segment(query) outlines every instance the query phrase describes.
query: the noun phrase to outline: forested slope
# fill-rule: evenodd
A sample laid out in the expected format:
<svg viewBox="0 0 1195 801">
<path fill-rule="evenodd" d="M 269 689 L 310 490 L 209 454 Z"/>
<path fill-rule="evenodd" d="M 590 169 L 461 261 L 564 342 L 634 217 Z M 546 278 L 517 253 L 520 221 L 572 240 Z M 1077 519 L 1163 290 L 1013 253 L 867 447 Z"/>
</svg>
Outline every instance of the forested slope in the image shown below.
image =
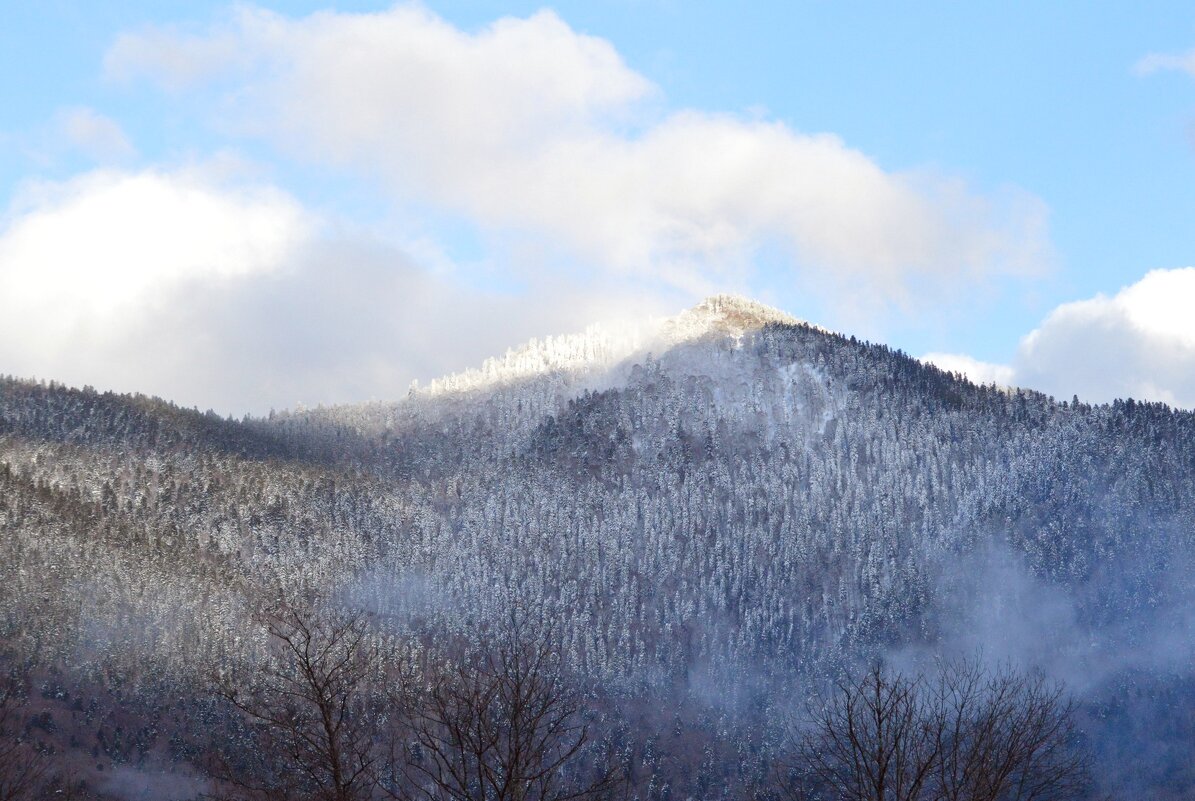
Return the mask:
<svg viewBox="0 0 1195 801">
<path fill-rule="evenodd" d="M 618 338 L 599 332 L 542 342 L 389 404 L 322 409 L 233 422 L 148 399 L 5 379 L 0 384 L 0 605 L 5 643 L 54 653 L 57 663 L 83 672 L 176 677 L 184 687 L 198 668 L 252 648 L 245 620 L 260 594 L 318 591 L 370 609 L 402 631 L 468 633 L 517 598 L 554 618 L 568 663 L 615 698 L 683 699 L 709 725 L 768 732 L 823 675 L 876 656 L 903 662 L 942 652 L 976 652 L 1062 677 L 1088 701 L 1090 735 L 1098 747 L 1121 756 L 1152 754 L 1138 779 L 1110 768 L 1109 787 L 1136 781 L 1192 792 L 1189 775 L 1166 771 L 1195 753 L 1172 709 L 1191 700 L 1195 582 L 1195 415 L 1158 404 L 1059 402 L 1032 391 L 977 386 L 891 349 L 828 333 L 746 301 L 719 297 L 642 335 Z M 1127 734 L 1120 724 L 1128 704 L 1160 725 Z M 712 763 L 700 769 L 725 777 L 737 768 Z"/>
</svg>

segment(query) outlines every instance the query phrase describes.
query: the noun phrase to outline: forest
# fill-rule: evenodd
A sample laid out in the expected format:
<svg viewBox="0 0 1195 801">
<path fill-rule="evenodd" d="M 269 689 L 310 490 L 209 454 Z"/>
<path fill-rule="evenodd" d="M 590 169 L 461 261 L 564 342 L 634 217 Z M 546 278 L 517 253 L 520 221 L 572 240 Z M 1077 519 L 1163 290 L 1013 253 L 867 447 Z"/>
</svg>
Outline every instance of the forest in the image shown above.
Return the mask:
<svg viewBox="0 0 1195 801">
<path fill-rule="evenodd" d="M 152 398 L 0 378 L 0 729 L 0 798 L 347 798 L 589 799 L 838 798 L 913 799 L 1186 798 L 1195 792 L 1195 642 L 1190 629 L 1195 597 L 1195 414 L 1127 399 L 1103 405 L 969 382 L 889 348 L 827 332 L 748 301 L 720 296 L 635 337 L 598 330 L 537 342 L 391 402 L 290 411 L 236 421 Z"/>
</svg>

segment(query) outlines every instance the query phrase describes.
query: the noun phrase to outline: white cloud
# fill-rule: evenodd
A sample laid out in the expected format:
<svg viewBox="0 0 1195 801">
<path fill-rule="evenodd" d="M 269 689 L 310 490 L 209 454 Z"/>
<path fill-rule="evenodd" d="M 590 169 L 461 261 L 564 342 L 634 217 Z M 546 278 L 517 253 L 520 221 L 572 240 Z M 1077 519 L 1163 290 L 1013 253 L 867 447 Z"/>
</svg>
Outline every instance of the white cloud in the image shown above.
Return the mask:
<svg viewBox="0 0 1195 801">
<path fill-rule="evenodd" d="M 146 70 L 151 70 L 153 80 L 170 90 L 182 90 L 193 86 L 216 75 L 225 74 L 245 67 L 252 62 L 252 54 L 239 46 L 238 38 L 230 32 L 221 34 L 200 36 L 189 34 L 179 28 L 147 26 L 137 32 L 120 35 L 104 58 L 104 69 L 106 76 L 119 80 L 127 79 Z M 246 8 L 238 8 L 232 16 L 249 16 L 251 12 Z"/>
<path fill-rule="evenodd" d="M 29 184 L 19 194 L 0 239 L 0 297 L 7 306 L 6 317 L 19 317 L 33 326 L 59 316 L 77 321 L 121 315 L 150 301 L 158 292 L 191 278 L 220 279 L 278 268 L 303 238 L 310 224 L 296 202 L 280 192 L 267 189 L 231 189 L 213 184 L 201 169 L 171 173 L 156 171 L 135 173 L 105 170 L 91 172 L 64 183 Z M 90 335 L 103 335 L 98 327 Z"/>
<path fill-rule="evenodd" d="M 908 298 L 910 286 L 1034 271 L 1045 261 L 1044 206 L 1034 198 L 1014 192 L 983 196 L 950 179 L 929 173 L 890 173 L 834 136 L 801 134 L 780 123 L 693 111 L 658 114 L 658 88 L 627 66 L 609 42 L 577 33 L 548 10 L 524 19 L 504 18 L 475 33 L 463 32 L 418 6 L 401 6 L 376 14 L 319 13 L 299 20 L 257 9 L 242 9 L 224 23 L 198 34 L 154 27 L 120 37 L 106 57 L 110 76 L 145 76 L 175 90 L 208 82 L 223 89 L 217 115 L 241 132 L 266 137 L 300 156 L 377 176 L 403 202 L 450 211 L 518 243 L 549 243 L 587 265 L 699 291 L 743 278 L 757 249 L 777 245 L 788 249 L 806 276 L 843 282 L 852 296 Z"/>
<path fill-rule="evenodd" d="M 296 202 L 274 189 L 232 189 L 213 183 L 201 168 L 182 172 L 97 170 L 64 183 L 29 184 L 19 195 L 0 232 L 0 362 L 8 373 L 41 375 L 79 383 L 122 384 L 129 389 L 166 391 L 151 380 L 139 385 L 136 380 L 162 367 L 142 364 L 144 351 L 129 335 L 145 333 L 137 328 L 176 291 L 193 282 L 219 282 L 277 270 L 300 247 L 311 224 Z"/>
<path fill-rule="evenodd" d="M 1000 386 L 1011 386 L 1014 382 L 1014 370 L 1010 366 L 980 361 L 964 354 L 957 354 L 936 352 L 926 354 L 919 359 L 924 362 L 930 363 L 946 371 L 961 373 L 974 383 L 985 385 L 993 383 Z"/>
<path fill-rule="evenodd" d="M 1077 393 L 1084 400 L 1099 402 L 1120 398 L 1160 401 L 1186 408 L 1195 408 L 1195 296 L 1195 267 L 1170 270 L 1155 270 L 1111 298 L 1103 296 L 1061 305 L 1022 341 L 1014 364 L 1017 382 L 1065 398 Z"/>
<path fill-rule="evenodd" d="M 1138 61 L 1134 69 L 1139 74 L 1150 74 L 1161 71 L 1183 71 L 1195 76 L 1195 50 L 1182 54 L 1161 54 L 1157 53 L 1149 54 Z"/>
<path fill-rule="evenodd" d="M 29 185 L 0 225 L 0 372 L 158 395 L 186 404 L 238 414 L 294 405 L 403 397 L 412 378 L 426 379 L 465 367 L 532 336 L 563 330 L 609 312 L 610 293 L 542 287 L 523 298 L 473 291 L 412 262 L 398 248 L 361 233 L 346 232 L 306 210 L 292 197 L 274 188 L 231 182 L 219 163 L 184 170 L 95 171 L 66 182 Z"/>
<path fill-rule="evenodd" d="M 1032 388 L 1065 400 L 1077 395 L 1086 402 L 1101 403 L 1121 398 L 1163 402 L 1182 408 L 1195 408 L 1195 268 L 1152 271 L 1111 297 L 1104 296 L 1063 304 L 1052 311 L 1040 326 L 1022 339 L 1012 365 L 984 363 L 962 354 L 932 353 L 920 358 L 948 370 L 961 372 L 975 382 Z"/>
<path fill-rule="evenodd" d="M 135 149 L 118 123 L 92 109 L 84 107 L 78 107 L 64 110 L 57 116 L 57 123 L 62 136 L 71 147 L 82 152 L 97 162 L 118 162 L 135 156 Z"/>
</svg>

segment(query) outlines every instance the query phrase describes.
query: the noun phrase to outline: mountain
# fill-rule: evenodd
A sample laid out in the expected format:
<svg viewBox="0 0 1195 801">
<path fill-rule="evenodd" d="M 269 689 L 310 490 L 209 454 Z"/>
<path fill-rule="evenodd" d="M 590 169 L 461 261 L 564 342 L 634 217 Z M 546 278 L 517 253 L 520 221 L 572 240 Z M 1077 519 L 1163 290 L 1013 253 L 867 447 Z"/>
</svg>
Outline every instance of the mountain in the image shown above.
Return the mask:
<svg viewBox="0 0 1195 801">
<path fill-rule="evenodd" d="M 750 301 L 722 295 L 669 319 L 533 342 L 473 370 L 433 382 L 395 403 L 322 408 L 233 422 L 152 399 L 0 379 L 0 639 L 9 658 L 48 653 L 59 684 L 136 690 L 152 717 L 199 683 L 201 669 L 253 647 L 245 632 L 256 596 L 319 592 L 370 610 L 402 631 L 466 636 L 518 598 L 551 618 L 568 664 L 614 699 L 647 699 L 665 722 L 670 708 L 722 749 L 672 777 L 674 792 L 713 796 L 759 767 L 782 721 L 827 675 L 877 657 L 908 666 L 942 654 L 975 654 L 1063 679 L 1082 701 L 1082 727 L 1100 759 L 1103 788 L 1131 797 L 1194 794 L 1195 700 L 1195 415 L 1158 404 L 1061 402 L 1029 390 L 978 386 L 889 348 L 834 334 Z M 187 723 L 177 710 L 138 737 L 109 735 L 90 752 L 116 766 L 187 758 L 186 739 L 160 733 Z M 81 725 L 78 711 L 50 705 L 59 729 Z M 652 757 L 665 766 L 671 745 L 661 740 Z M 106 724 L 113 730 L 120 703 L 111 701 Z"/>
</svg>

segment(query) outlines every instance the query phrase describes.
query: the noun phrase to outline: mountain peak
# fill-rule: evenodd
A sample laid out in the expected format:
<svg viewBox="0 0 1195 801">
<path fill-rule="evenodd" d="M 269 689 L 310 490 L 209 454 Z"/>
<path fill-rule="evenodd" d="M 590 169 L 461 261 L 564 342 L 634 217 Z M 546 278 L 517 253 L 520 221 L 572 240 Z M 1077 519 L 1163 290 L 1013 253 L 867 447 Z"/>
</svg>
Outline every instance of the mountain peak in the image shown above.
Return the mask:
<svg viewBox="0 0 1195 801">
<path fill-rule="evenodd" d="M 795 325 L 800 322 L 797 318 L 777 309 L 742 296 L 730 294 L 716 294 L 708 297 L 695 306 L 670 319 L 666 323 L 683 328 L 698 327 L 713 331 L 739 335 L 751 330 L 756 330 L 772 323 Z"/>
<path fill-rule="evenodd" d="M 614 324 L 592 323 L 583 332 L 534 339 L 499 356 L 486 360 L 481 366 L 434 380 L 421 392 L 430 396 L 484 389 L 546 373 L 600 373 L 627 359 L 652 351 L 658 351 L 710 335 L 738 337 L 771 323 L 795 324 L 801 322 L 784 312 L 741 296 L 717 293 L 674 316 Z"/>
</svg>

